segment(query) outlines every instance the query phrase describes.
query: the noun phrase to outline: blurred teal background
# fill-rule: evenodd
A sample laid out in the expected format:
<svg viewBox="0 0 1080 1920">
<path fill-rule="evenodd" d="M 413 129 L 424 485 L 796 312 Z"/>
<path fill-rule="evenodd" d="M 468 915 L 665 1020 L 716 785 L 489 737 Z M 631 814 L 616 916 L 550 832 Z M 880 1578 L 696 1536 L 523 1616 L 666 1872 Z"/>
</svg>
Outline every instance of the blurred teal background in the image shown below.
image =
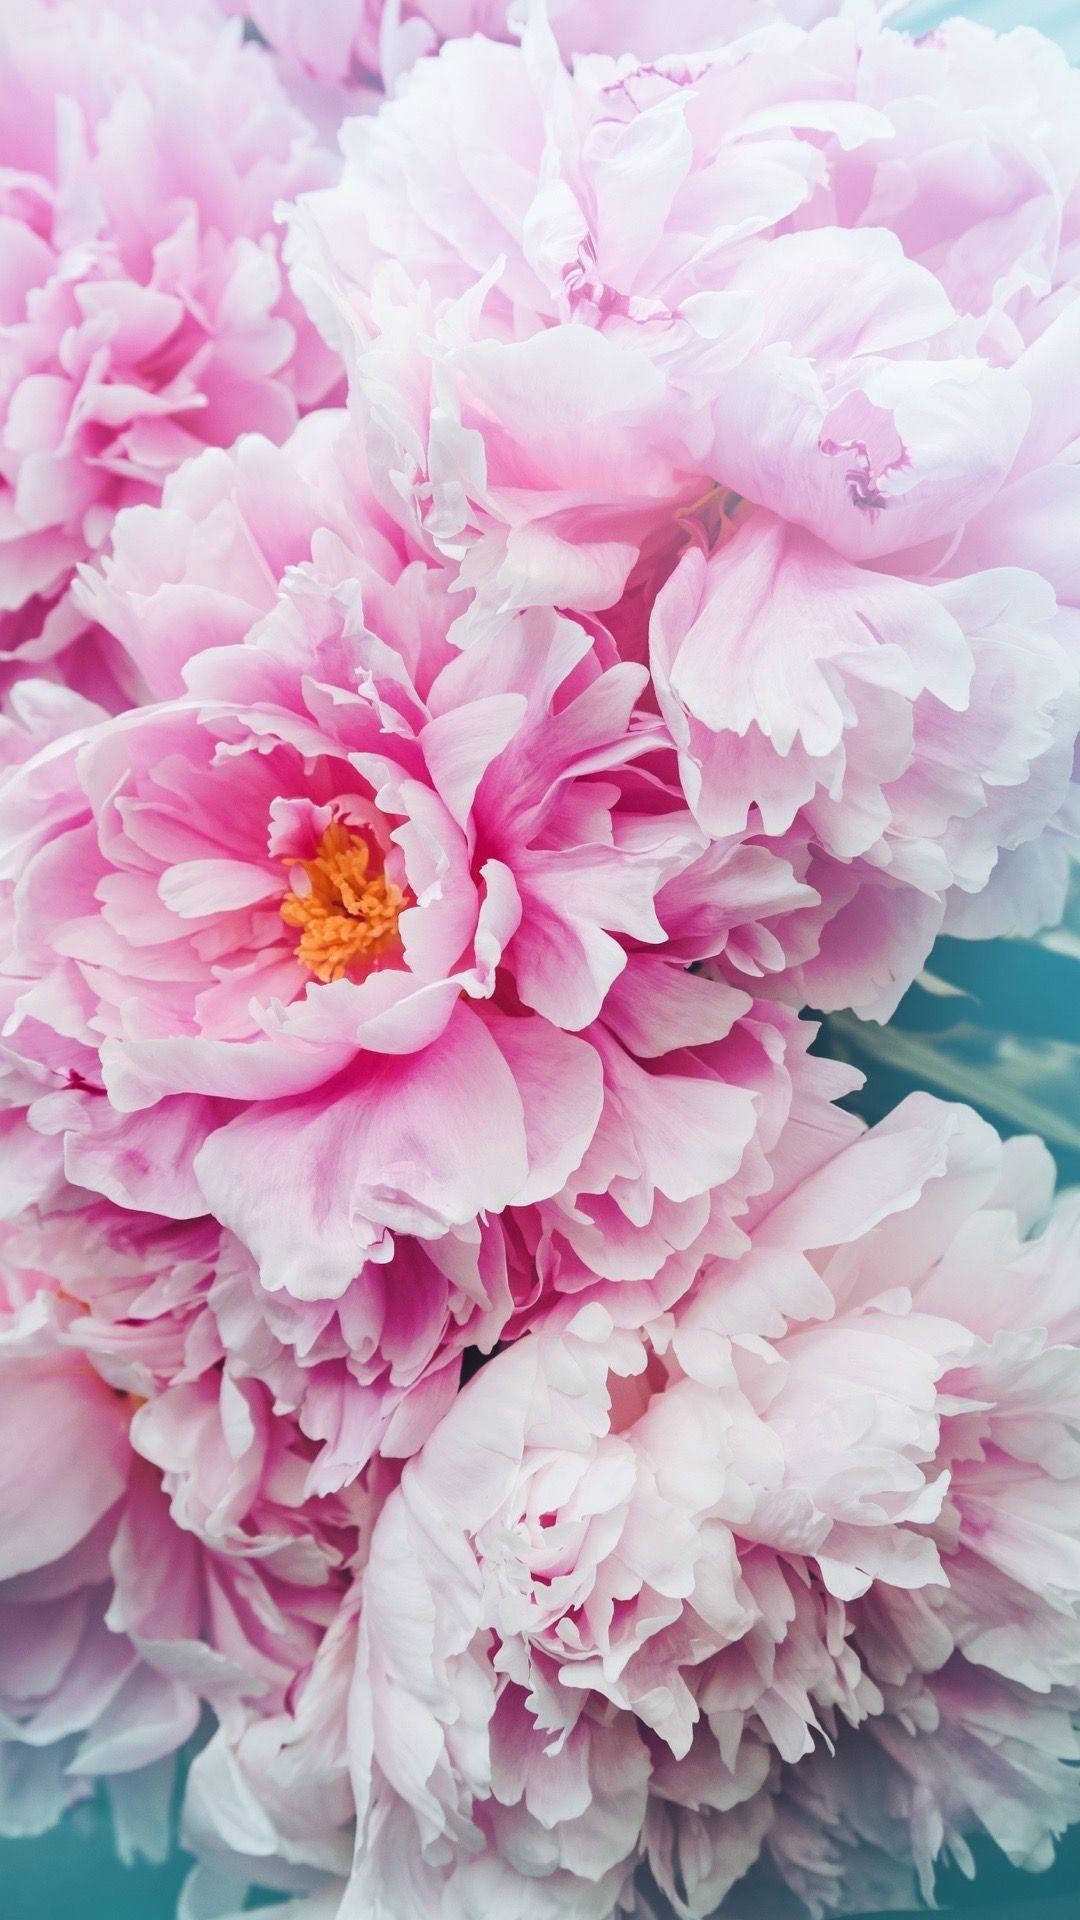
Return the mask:
<svg viewBox="0 0 1080 1920">
<path fill-rule="evenodd" d="M 979 20 L 996 31 L 1004 31 L 1021 24 L 1033 26 L 1059 42 L 1074 61 L 1080 58 L 1080 7 L 1075 0 L 1031 0 L 1026 6 L 1023 0 L 971 0 L 965 5 L 944 6 L 931 3 L 906 6 L 895 23 L 913 32 L 921 32 L 953 14 L 962 13 Z"/>
<path fill-rule="evenodd" d="M 166 1867 L 122 1866 L 115 1857 L 104 1806 L 80 1806 L 57 1830 L 38 1840 L 0 1842 L 0 1920 L 172 1920 L 188 1861 L 178 1854 Z M 988 1848 L 982 1852 L 974 1885 L 953 1872 L 941 1876 L 938 1892 L 941 1912 L 963 1914 L 963 1920 L 1080 1920 L 1080 1832 L 1078 1828 L 1063 1846 L 1054 1870 L 1037 1878 L 1011 1870 Z M 273 1907 L 263 1907 L 268 1920 L 273 1920 Z"/>
<path fill-rule="evenodd" d="M 60 1827 L 41 1839 L 0 1842 L 0 1920 L 173 1920 L 186 1865 L 179 1857 L 163 1870 L 143 1866 L 123 1867 L 114 1854 L 104 1806 L 79 1807 Z"/>
<path fill-rule="evenodd" d="M 974 1105 L 1004 1133 L 1039 1132 L 1054 1152 L 1063 1183 L 1080 1184 L 1080 895 L 1077 887 L 1064 926 L 1031 942 L 939 942 L 919 983 L 909 992 L 887 1030 L 841 1015 L 825 1021 L 818 1049 L 858 1065 L 870 1076 L 867 1087 L 848 1103 L 870 1121 L 878 1119 L 916 1086 Z M 115 1854 L 103 1802 L 78 1807 L 57 1830 L 37 1840 L 0 1840 L 0 1920 L 172 1920 L 188 1862 L 179 1853 L 163 1867 L 121 1865 Z M 963 1913 L 966 1920 L 1080 1920 L 1080 1833 L 1077 1828 L 1062 1847 L 1054 1869 L 1037 1878 L 1011 1870 L 991 1848 L 976 1849 L 979 1870 L 973 1885 L 952 1871 L 941 1876 L 937 1893 L 942 1911 Z M 1002 31 L 1020 23 L 1038 26 L 1080 60 L 1080 0 L 976 0 L 964 7 L 910 6 L 898 16 L 898 24 L 922 32 L 953 12 L 965 12 Z"/>
</svg>

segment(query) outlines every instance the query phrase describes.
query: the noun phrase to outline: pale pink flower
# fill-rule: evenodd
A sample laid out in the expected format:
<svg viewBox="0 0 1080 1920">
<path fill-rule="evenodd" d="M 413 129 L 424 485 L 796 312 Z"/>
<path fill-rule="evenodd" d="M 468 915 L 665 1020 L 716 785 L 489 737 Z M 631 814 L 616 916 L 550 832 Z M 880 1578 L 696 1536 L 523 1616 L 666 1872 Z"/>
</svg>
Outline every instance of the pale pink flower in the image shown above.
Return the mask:
<svg viewBox="0 0 1080 1920">
<path fill-rule="evenodd" d="M 45 660 L 63 651 L 88 624 L 68 593 L 74 567 L 103 545 L 120 506 L 158 498 L 163 480 L 188 454 L 254 427 L 278 440 L 336 384 L 337 369 L 283 279 L 273 210 L 279 198 L 330 180 L 336 165 L 285 96 L 262 49 L 241 46 L 239 27 L 202 10 L 16 2 L 7 12 L 0 56 L 0 153 L 5 171 L 0 338 L 0 653 L 5 660 Z"/>
<path fill-rule="evenodd" d="M 760 1871 L 751 1882 L 757 1895 L 775 1893 L 777 1877 L 817 1920 L 834 1913 L 906 1909 L 932 1897 L 935 1861 L 954 1862 L 970 1878 L 977 1868 L 969 1837 L 984 1830 L 1017 1868 L 1040 1872 L 1052 1865 L 1055 1840 L 1077 1821 L 1076 1764 L 1079 1757 L 1075 1690 L 1041 1695 L 956 1659 L 922 1681 L 907 1694 L 887 1694 L 890 1710 L 857 1733 L 842 1736 L 834 1755 L 818 1752 L 785 1773 L 775 1804 Z"/>
<path fill-rule="evenodd" d="M 526 0 L 324 0 L 316 7 L 294 0 L 222 0 L 227 11 L 248 17 L 287 65 L 316 80 L 345 85 L 359 92 L 379 77 L 392 86 L 416 59 L 433 53 L 444 40 L 478 33 L 500 41 L 517 37 L 527 16 Z M 644 59 L 659 57 L 676 45 L 684 52 L 720 46 L 739 35 L 782 17 L 806 26 L 834 10 L 833 0 L 724 0 L 677 0 L 662 13 L 651 0 L 547 0 L 547 13 L 564 57 L 587 52 L 632 53 Z"/>
<path fill-rule="evenodd" d="M 708 1264 L 684 1303 L 642 1332 L 619 1331 L 596 1302 L 559 1335 L 533 1334 L 492 1360 L 462 1393 L 377 1518 L 361 1590 L 357 1677 L 349 1715 L 359 1846 L 341 1920 L 435 1910 L 448 1917 L 484 1910 L 609 1918 L 641 1861 L 684 1920 L 704 1920 L 765 1846 L 774 1866 L 816 1913 L 847 1906 L 873 1881 L 904 1892 L 913 1862 L 928 1898 L 940 1853 L 966 1859 L 966 1836 L 983 1827 L 1019 1865 L 1040 1866 L 1079 1805 L 1071 1715 L 1080 1699 L 1077 1405 L 1080 1401 L 1075 1204 L 1066 1200 L 1044 1234 L 1025 1238 L 1049 1201 L 1048 1156 L 1030 1140 L 1005 1146 L 973 1113 L 916 1094 L 881 1125 L 833 1154 L 760 1215 L 742 1256 Z M 852 1851 L 862 1837 L 878 1853 L 872 1871 Z"/>
<path fill-rule="evenodd" d="M 996 1193 L 956 1231 L 941 1257 L 912 1288 L 919 1307 L 965 1321 L 978 1335 L 972 1355 L 939 1382 L 951 1402 L 937 1456 L 951 1483 L 935 1532 L 949 1583 L 941 1593 L 903 1594 L 884 1586 L 852 1608 L 854 1636 L 865 1663 L 881 1684 L 886 1711 L 842 1744 L 835 1762 L 819 1754 L 786 1778 L 767 1846 L 774 1864 L 815 1915 L 863 1905 L 868 1878 L 896 1904 L 911 1902 L 913 1885 L 930 1901 L 938 1855 L 973 1873 L 970 1834 L 984 1828 L 1014 1865 L 1040 1871 L 1052 1863 L 1055 1839 L 1077 1820 L 1080 1540 L 1077 1524 L 1080 1305 L 1076 1285 L 1080 1214 L 1074 1194 L 1063 1200 L 1042 1235 L 1024 1244 L 1016 1235 L 1048 1202 L 1047 1169 L 1029 1142 L 1007 1148 Z"/>
<path fill-rule="evenodd" d="M 453 42 L 417 68 L 378 116 L 346 126 L 343 181 L 302 200 L 293 218 L 293 274 L 313 315 L 350 361 L 354 401 L 387 508 L 479 594 L 454 636 L 465 644 L 495 609 L 549 602 L 599 613 L 625 657 L 650 659 L 656 697 L 678 748 L 687 800 L 709 834 L 747 831 L 770 841 L 820 898 L 816 938 L 787 984 L 795 997 L 887 1017 L 938 933 L 1026 933 L 1060 913 L 1065 883 L 1064 808 L 1078 725 L 1074 511 L 1076 422 L 1064 405 L 1078 321 L 1076 119 L 1080 80 L 1037 36 L 995 37 L 962 23 L 916 44 L 864 21 L 768 28 L 727 49 L 635 63 L 589 57 L 568 74 L 537 14 L 520 49 L 481 39 Z M 970 192 L 948 176 L 957 144 L 998 158 Z"/>
<path fill-rule="evenodd" d="M 690 550 L 657 596 L 650 627 L 653 685 L 679 751 L 683 784 L 695 816 L 711 834 L 769 837 L 819 899 L 815 950 L 786 976 L 796 1001 L 829 1008 L 849 1003 L 863 1015 L 888 1018 L 941 931 L 1029 933 L 1060 916 L 1068 870 L 1067 837 L 1043 832 L 1067 804 L 1080 714 L 1076 612 L 1059 607 L 1045 580 L 1012 567 L 926 584 L 856 565 L 804 530 L 758 511 L 711 558 Z M 1011 898 L 1002 859 L 1017 848 L 1026 867 Z M 994 901 L 979 897 L 996 880 Z"/>
<path fill-rule="evenodd" d="M 185 1894 L 199 1915 L 240 1911 L 250 1881 L 288 1891 L 322 1885 L 329 1875 L 340 1881 L 325 1920 L 335 1920 L 343 1884 L 350 1870 L 354 1837 L 354 1814 L 348 1753 L 347 1710 L 356 1651 L 359 1587 L 355 1584 L 344 1598 L 313 1659 L 281 1711 L 267 1713 L 257 1701 L 232 1714 L 193 1762 L 186 1785 L 182 1823 L 183 1843 L 199 1860 Z"/>
<path fill-rule="evenodd" d="M 712 485 L 719 511 L 725 487 L 810 529 L 856 561 L 894 554 L 953 532 L 1000 488 L 1025 432 L 1028 396 L 1009 366 L 996 365 L 928 265 L 916 265 L 882 218 L 861 219 L 867 186 L 846 210 L 846 177 L 865 175 L 894 132 L 884 105 L 863 98 L 859 67 L 877 37 L 833 20 L 808 33 L 784 25 L 718 52 L 637 65 L 594 57 L 567 74 L 536 14 L 520 50 L 479 38 L 451 43 L 375 116 L 345 128 L 346 167 L 340 184 L 304 199 L 295 218 L 298 282 L 356 357 L 357 391 L 393 455 L 388 478 L 424 536 L 493 585 L 502 604 L 541 599 L 552 575 L 577 606 L 613 605 L 645 542 Z"/>
<path fill-rule="evenodd" d="M 220 1237 L 213 1222 L 174 1223 L 132 1214 L 70 1188 L 48 1210 L 28 1209 L 0 1248 L 0 1349 L 5 1467 L 0 1603 L 5 1620 L 0 1735 L 4 1784 L 1 1819 L 6 1831 L 41 1832 L 101 1777 L 108 1782 L 122 1848 L 163 1853 L 168 1843 L 172 1755 L 194 1732 L 206 1700 L 226 1723 L 257 1698 L 263 1717 L 282 1711 L 298 1676 L 307 1670 L 365 1553 L 379 1483 L 360 1481 L 332 1500 L 308 1497 L 305 1482 L 315 1448 L 273 1408 L 267 1388 L 223 1369 L 207 1302 Z"/>
<path fill-rule="evenodd" d="M 280 448 L 257 432 L 243 433 L 228 451 L 213 447 L 188 459 L 165 480 L 159 502 L 126 510 L 115 521 L 109 547 L 93 567 L 85 567 L 74 593 L 79 607 L 120 644 L 130 672 L 134 669 L 144 698 L 168 698 L 185 693 L 184 667 L 195 652 L 243 642 L 276 607 L 281 581 L 290 568 L 310 563 L 314 538 L 326 549 L 337 540 L 388 579 L 394 579 L 410 560 L 422 556 L 375 500 L 359 448 L 343 429 L 343 416 L 332 409 L 310 412 Z"/>
</svg>

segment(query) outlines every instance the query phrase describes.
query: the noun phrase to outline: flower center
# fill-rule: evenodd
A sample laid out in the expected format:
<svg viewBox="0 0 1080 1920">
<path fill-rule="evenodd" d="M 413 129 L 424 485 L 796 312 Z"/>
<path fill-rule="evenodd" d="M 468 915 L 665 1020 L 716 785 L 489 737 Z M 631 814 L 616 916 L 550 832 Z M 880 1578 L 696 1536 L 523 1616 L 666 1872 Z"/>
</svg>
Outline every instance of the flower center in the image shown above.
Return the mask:
<svg viewBox="0 0 1080 1920">
<path fill-rule="evenodd" d="M 675 520 L 686 534 L 688 544 L 699 544 L 707 555 L 712 553 L 728 539 L 747 508 L 747 503 L 734 490 L 714 481 L 699 498 L 677 510 Z"/>
<path fill-rule="evenodd" d="M 300 931 L 295 957 L 319 980 L 327 984 L 343 976 L 355 962 L 374 963 L 396 939 L 399 916 L 407 895 L 381 871 L 370 873 L 371 851 L 366 839 L 340 822 L 331 822 L 323 833 L 313 859 L 294 862 L 293 887 L 283 898 L 279 912 L 286 924 Z M 306 887 L 297 892 L 297 869 L 306 876 Z"/>
</svg>

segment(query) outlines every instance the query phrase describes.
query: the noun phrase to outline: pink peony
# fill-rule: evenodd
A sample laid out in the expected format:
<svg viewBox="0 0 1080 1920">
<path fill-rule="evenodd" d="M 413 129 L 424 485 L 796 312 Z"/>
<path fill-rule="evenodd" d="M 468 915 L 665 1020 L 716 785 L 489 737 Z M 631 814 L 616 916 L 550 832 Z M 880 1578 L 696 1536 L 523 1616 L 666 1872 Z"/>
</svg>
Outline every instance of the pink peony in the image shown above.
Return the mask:
<svg viewBox="0 0 1080 1920">
<path fill-rule="evenodd" d="M 28 1210 L 0 1247 L 0 1365 L 4 1434 L 0 1600 L 4 1621 L 0 1722 L 3 1831 L 41 1832 L 101 1778 L 108 1783 L 121 1850 L 163 1855 L 169 1843 L 172 1757 L 194 1732 L 207 1699 L 225 1723 L 255 1697 L 272 1713 L 308 1665 L 338 1605 L 346 1575 L 359 1566 L 370 1525 L 370 1500 L 362 1482 L 334 1501 L 303 1500 L 305 1467 L 313 1451 L 284 1419 L 274 1420 L 265 1388 L 231 1381 L 214 1362 L 198 1306 L 218 1244 L 213 1223 L 176 1224 L 131 1215 L 71 1188 L 47 1211 Z"/>
<path fill-rule="evenodd" d="M 264 52 L 240 44 L 240 30 L 205 10 L 40 4 L 15 0 L 0 49 L 0 146 L 4 167 L 4 305 L 0 329 L 0 656 L 7 661 L 46 660 L 73 642 L 87 626 L 69 591 L 75 566 L 103 545 L 120 506 L 157 499 L 165 477 L 202 445 L 230 443 L 242 428 L 256 428 L 278 440 L 337 383 L 336 368 L 282 277 L 273 209 L 279 198 L 330 180 L 336 168 L 279 87 Z"/>
<path fill-rule="evenodd" d="M 246 15 L 285 62 L 317 80 L 362 87 L 380 76 L 391 86 L 417 58 L 430 54 L 446 39 L 479 34 L 498 40 L 512 39 L 520 32 L 529 11 L 524 0 L 323 0 L 316 8 L 296 0 L 222 0 L 227 11 Z M 683 51 L 721 46 L 738 35 L 782 17 L 807 25 L 835 9 L 831 0 L 724 0 L 678 0 L 661 12 L 651 0 L 548 0 L 547 12 L 564 57 L 587 52 L 630 53 L 649 59 L 663 55 L 676 43 Z"/>
<path fill-rule="evenodd" d="M 607 634 L 544 609 L 506 615 L 464 653 L 451 646 L 447 575 L 397 547 L 367 503 L 349 427 L 325 414 L 308 419 L 283 453 L 255 439 L 201 458 L 172 481 L 164 507 L 122 517 L 114 557 L 88 602 L 126 646 L 150 690 L 170 697 L 76 732 L 15 767 L 0 794 L 0 835 L 12 881 L 5 1049 L 36 1133 L 63 1140 L 67 1176 L 121 1204 L 186 1218 L 211 1210 L 256 1257 L 256 1294 L 238 1277 L 230 1338 L 243 1351 L 282 1342 L 320 1377 L 305 1429 L 345 1446 L 341 1460 L 355 1472 L 409 1388 L 438 1412 L 453 1381 L 431 1378 L 471 1344 L 488 1347 L 546 1297 L 624 1278 L 674 1298 L 706 1255 L 743 1244 L 737 1218 L 776 1178 L 772 1156 L 789 1115 L 826 1140 L 844 1122 L 828 1106 L 851 1076 L 805 1054 L 810 1029 L 724 980 L 688 975 L 702 961 L 757 985 L 802 951 L 813 895 L 771 851 L 732 839 L 709 844 L 686 810 L 665 729 L 638 704 L 646 669 L 618 658 Z M 317 1363 L 347 1357 L 355 1379 L 376 1393 L 341 1397 Z"/>
<path fill-rule="evenodd" d="M 65 1185 L 62 1144 L 25 1126 L 24 1110 L 54 1084 L 52 1074 L 10 1055 L 0 1042 L 0 1139 L 5 1177 L 0 1185 L 0 1221 L 15 1220 L 26 1206 L 52 1198 Z M 33 792 L 28 795 L 29 813 L 44 818 L 55 795 L 47 749 L 66 736 L 96 725 L 106 716 L 103 709 L 61 683 L 25 678 L 13 685 L 6 713 L 0 713 L 0 781 L 29 759 L 37 759 L 40 774 Z M 5 926 L 3 939 L 9 942 L 9 928 Z"/>
<path fill-rule="evenodd" d="M 560 1335 L 534 1334 L 490 1362 L 457 1401 L 377 1518 L 364 1579 L 350 1734 L 360 1836 L 345 1916 L 574 1914 L 609 1920 L 641 1861 L 678 1914 L 704 1920 L 762 1852 L 816 1912 L 845 1906 L 845 1848 L 866 1837 L 903 1898 L 914 1859 L 929 1898 L 937 1856 L 967 1857 L 965 1836 L 984 1827 L 1018 1864 L 1040 1865 L 1080 1806 L 1071 1715 L 1080 1703 L 1077 1413 L 1080 1409 L 1076 1260 L 1080 1208 L 1067 1200 L 1040 1238 L 1024 1237 L 1049 1200 L 1048 1156 L 1030 1140 L 1003 1145 L 972 1112 L 915 1094 L 887 1121 L 836 1153 L 763 1215 L 743 1256 L 706 1267 L 687 1301 L 640 1333 L 618 1331 L 596 1303 Z"/>
<path fill-rule="evenodd" d="M 342 183 L 303 199 L 293 221 L 294 277 L 312 312 L 351 361 L 354 404 L 388 508 L 480 596 L 456 636 L 464 643 L 496 610 L 550 602 L 601 614 L 625 657 L 649 658 L 655 695 L 679 751 L 686 800 L 709 834 L 751 830 L 770 840 L 821 898 L 818 946 L 789 982 L 795 996 L 886 1017 L 941 931 L 1026 933 L 1061 910 L 1066 864 L 1059 835 L 1078 724 L 1077 587 L 1070 558 L 1075 429 L 1058 399 L 1072 362 L 1077 302 L 1075 120 L 1080 79 L 1035 35 L 1001 40 L 962 23 L 917 45 L 878 27 L 832 19 L 808 31 L 780 24 L 724 50 L 636 65 L 592 57 L 567 74 L 537 14 L 520 50 L 473 38 L 422 64 L 379 115 L 347 126 Z M 996 168 L 968 192 L 942 186 L 958 142 L 964 156 L 995 152 Z"/>
<path fill-rule="evenodd" d="M 290 1891 L 324 1886 L 327 1876 L 334 1876 L 328 1910 L 315 1906 L 310 1920 L 335 1920 L 353 1852 L 353 1805 L 349 1768 L 347 1708 L 356 1652 L 359 1586 L 352 1586 L 306 1671 L 281 1710 L 267 1713 L 256 1700 L 233 1713 L 196 1758 L 189 1773 L 183 1805 L 182 1840 L 198 1861 L 185 1894 L 193 1912 L 212 1920 L 241 1911 L 249 1881 Z"/>
<path fill-rule="evenodd" d="M 281 581 L 290 568 L 311 564 L 313 540 L 329 551 L 337 543 L 388 579 L 395 579 L 418 553 L 374 498 L 358 448 L 343 426 L 344 416 L 330 409 L 309 413 L 279 449 L 259 433 L 243 434 L 228 451 L 213 448 L 187 460 L 165 481 L 159 503 L 128 509 L 116 519 L 109 548 L 94 567 L 85 567 L 75 592 L 80 609 L 117 640 L 146 697 L 169 698 L 186 692 L 184 669 L 195 652 L 240 643 L 276 608 Z"/>
<path fill-rule="evenodd" d="M 831 20 L 808 32 L 782 25 L 715 53 L 659 58 L 642 67 L 593 57 L 571 77 L 556 59 L 538 11 L 520 50 L 480 38 L 452 44 L 375 117 L 350 123 L 341 183 L 303 199 L 293 245 L 328 318 L 354 347 L 359 392 L 398 451 L 397 496 L 429 538 L 520 605 L 543 586 L 543 563 L 577 569 L 585 605 L 610 606 L 645 545 L 711 486 L 708 532 L 721 532 L 724 489 L 816 533 L 852 560 L 917 556 L 923 544 L 945 541 L 998 494 L 1022 443 L 1025 464 L 1066 421 L 1046 419 L 1045 378 L 1068 350 L 1055 336 L 1051 364 L 1023 352 L 1072 303 L 1076 262 L 1068 209 L 1080 175 L 1069 134 L 1080 82 L 1049 43 L 1023 32 L 1001 39 L 963 21 L 918 43 L 870 25 Z M 1001 161 L 981 195 L 943 197 L 941 140 L 986 141 L 989 124 Z M 485 194 L 482 155 L 512 154 L 499 199 Z M 606 442 L 590 472 L 581 424 L 604 420 Z M 595 381 L 589 414 L 549 406 L 558 395 L 587 396 Z M 1010 99 L 1010 116 L 983 107 L 987 91 Z M 512 474 L 518 440 L 532 449 L 528 469 Z M 615 456 L 620 442 L 638 454 L 633 466 Z M 426 411 L 438 399 L 433 441 Z"/>
<path fill-rule="evenodd" d="M 771 839 L 820 899 L 817 949 L 787 975 L 797 1001 L 887 1018 L 918 971 L 939 931 L 1028 933 L 1060 917 L 1068 872 L 1067 836 L 1042 830 L 1066 809 L 1080 712 L 1076 612 L 1059 607 L 1047 583 L 1030 572 L 1007 568 L 924 585 L 849 563 L 811 535 L 760 511 L 711 559 L 691 550 L 656 599 L 650 636 L 653 685 L 678 747 L 683 784 L 697 820 L 715 835 L 750 832 Z M 1021 848 L 1019 884 L 1010 850 Z"/>
<path fill-rule="evenodd" d="M 1053 1202 L 1049 1155 L 921 1093 L 869 1130 L 838 1105 L 856 1076 L 813 1052 L 807 1004 L 888 1017 L 940 933 L 1031 932 L 1061 909 L 1080 711 L 1075 355 L 1080 339 L 1080 80 L 1042 40 L 955 23 L 916 42 L 884 29 L 874 0 L 627 0 L 256 0 L 252 47 L 227 0 L 18 0 L 0 51 L 0 123 L 7 131 L 0 668 L 0 1831 L 38 1833 L 105 1781 L 123 1853 L 164 1854 L 176 1753 L 204 1726 L 182 1813 L 194 1866 L 181 1920 L 240 1920 L 252 1885 L 279 1890 L 293 1920 L 707 1920 L 718 1911 L 829 1914 L 933 1901 L 939 1862 L 970 1870 L 979 1836 L 1036 1869 L 1080 1811 L 1080 1197 Z"/>
</svg>

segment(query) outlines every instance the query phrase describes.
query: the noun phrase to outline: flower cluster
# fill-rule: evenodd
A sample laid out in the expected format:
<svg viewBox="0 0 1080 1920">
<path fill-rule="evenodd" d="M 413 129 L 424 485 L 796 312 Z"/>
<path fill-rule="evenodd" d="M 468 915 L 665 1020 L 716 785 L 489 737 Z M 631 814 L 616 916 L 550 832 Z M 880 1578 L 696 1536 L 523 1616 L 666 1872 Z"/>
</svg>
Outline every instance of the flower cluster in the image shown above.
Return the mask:
<svg viewBox="0 0 1080 1920">
<path fill-rule="evenodd" d="M 1062 59 L 1034 38 L 1017 46 L 960 24 L 925 44 L 831 19 L 809 32 L 779 25 L 711 55 L 628 64 L 595 58 L 567 73 L 536 14 L 521 49 L 474 38 L 417 67 L 396 101 L 345 128 L 342 183 L 301 201 L 291 243 L 298 282 L 327 333 L 347 353 L 384 501 L 477 595 L 459 640 L 501 609 L 551 603 L 598 612 L 626 656 L 646 660 L 691 812 L 712 838 L 736 833 L 775 847 L 818 898 L 788 984 L 808 1003 L 888 1016 L 940 931 L 1027 932 L 1056 911 L 1064 862 L 1056 835 L 1076 738 L 1076 570 L 1063 520 L 1076 498 L 1075 425 L 1059 403 L 1074 351 L 1077 160 L 1063 128 L 1078 86 Z"/>
<path fill-rule="evenodd" d="M 971 1113 L 913 1095 L 886 1123 L 838 1153 L 765 1214 L 746 1255 L 709 1266 L 676 1311 L 629 1333 L 593 1304 L 563 1332 L 516 1343 L 467 1387 L 379 1514 L 365 1574 L 351 1738 L 361 1842 L 342 1913 L 613 1913 L 639 1860 L 679 1915 L 705 1918 L 761 1854 L 816 1913 L 851 1899 L 870 1862 L 891 1908 L 909 1904 L 915 1872 L 931 1892 L 933 1854 L 983 1824 L 1019 1862 L 1034 1860 L 1080 1808 L 1073 1723 L 1078 1685 L 1080 1322 L 1075 1284 L 1080 1208 L 1066 1203 L 1043 1238 L 1023 1243 L 1016 1228 L 1046 1203 L 1045 1169 L 1021 1142 L 1014 1153 Z"/>
<path fill-rule="evenodd" d="M 190 1915 L 232 1920 L 255 1885 L 292 1893 L 295 1920 L 710 1920 L 738 1885 L 739 1910 L 834 1912 L 933 1896 L 935 1866 L 985 1830 L 1017 1865 L 1041 1866 L 1080 1809 L 1079 1216 L 1035 1141 L 1002 1142 L 972 1111 L 917 1094 L 869 1130 L 841 1104 L 859 1077 L 815 1046 L 814 1008 L 889 1017 L 939 934 L 1031 933 L 1062 909 L 1080 718 L 1080 582 L 1071 535 L 1080 471 L 1068 376 L 1080 326 L 1080 81 L 1037 35 L 997 37 L 962 23 L 915 43 L 857 4 L 259 4 L 244 33 L 229 2 L 20 0 L 1 47 L 0 586 L 0 1435 L 0 1833 L 40 1833 L 104 1780 L 123 1853 L 165 1854 L 176 1760 L 184 1755 Z"/>
</svg>

